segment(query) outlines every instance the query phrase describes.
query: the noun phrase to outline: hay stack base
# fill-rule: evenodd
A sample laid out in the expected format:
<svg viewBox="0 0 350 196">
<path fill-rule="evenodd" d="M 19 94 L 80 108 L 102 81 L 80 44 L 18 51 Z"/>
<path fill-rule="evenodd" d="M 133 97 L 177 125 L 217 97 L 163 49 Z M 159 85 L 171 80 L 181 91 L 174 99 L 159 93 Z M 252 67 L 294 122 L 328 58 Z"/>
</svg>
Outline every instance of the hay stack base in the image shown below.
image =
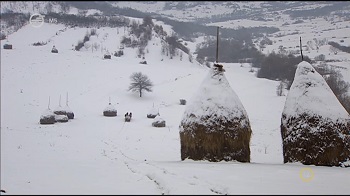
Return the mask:
<svg viewBox="0 0 350 196">
<path fill-rule="evenodd" d="M 155 118 L 157 115 L 158 114 L 147 114 L 147 118 Z"/>
<path fill-rule="evenodd" d="M 181 159 L 183 160 L 187 159 L 198 160 L 207 160 L 212 162 L 227 161 L 232 161 L 236 160 L 240 162 L 250 162 L 250 140 L 252 131 L 248 126 L 244 128 L 241 127 L 241 123 L 242 119 L 238 120 L 224 123 L 219 121 L 216 127 L 209 127 L 205 125 L 199 124 L 182 124 L 183 128 L 188 131 L 184 132 L 180 132 L 181 150 Z"/>
<path fill-rule="evenodd" d="M 104 111 L 103 114 L 104 116 L 109 117 L 113 117 L 117 116 L 117 112 L 115 111 Z"/>
<path fill-rule="evenodd" d="M 57 121 L 55 121 L 55 116 L 53 115 L 49 115 L 45 116 L 42 116 L 40 119 L 40 124 L 45 124 L 43 125 L 49 124 L 53 124 Z"/>
<path fill-rule="evenodd" d="M 166 125 L 165 121 L 160 121 L 162 122 L 153 122 L 152 125 L 154 127 L 165 127 Z"/>
<path fill-rule="evenodd" d="M 288 118 L 287 120 L 285 115 L 281 117 L 286 123 L 281 125 L 281 129 L 283 146 L 283 151 L 284 163 L 291 162 L 300 162 L 306 165 L 327 166 L 341 166 L 343 162 L 350 160 L 350 122 L 346 123 L 335 123 L 320 116 L 311 116 L 304 114 L 297 118 Z"/>
</svg>

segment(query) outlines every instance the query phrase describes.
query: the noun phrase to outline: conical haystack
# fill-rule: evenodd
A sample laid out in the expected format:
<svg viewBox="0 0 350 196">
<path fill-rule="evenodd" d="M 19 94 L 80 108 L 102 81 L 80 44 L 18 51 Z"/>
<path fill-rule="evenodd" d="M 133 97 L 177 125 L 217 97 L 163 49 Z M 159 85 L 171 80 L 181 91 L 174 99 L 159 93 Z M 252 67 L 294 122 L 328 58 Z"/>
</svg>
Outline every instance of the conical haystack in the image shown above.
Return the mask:
<svg viewBox="0 0 350 196">
<path fill-rule="evenodd" d="M 300 162 L 307 165 L 339 166 L 350 159 L 350 116 L 338 100 L 322 76 L 307 62 L 303 61 L 298 65 L 293 83 L 287 97 L 281 120 L 281 132 L 283 147 L 284 162 Z"/>
<path fill-rule="evenodd" d="M 55 119 L 55 115 L 48 107 L 48 109 L 44 111 L 42 115 L 40 117 L 40 124 L 53 124 L 57 121 Z"/>
<path fill-rule="evenodd" d="M 210 70 L 207 76 L 202 83 L 197 93 L 192 99 L 187 106 L 180 125 L 181 159 L 206 160 L 215 162 L 218 161 L 229 161 L 236 160 L 242 162 L 250 162 L 250 141 L 252 132 L 247 114 L 241 102 L 236 94 L 230 86 L 225 76 L 221 65 L 215 65 Z"/>
<path fill-rule="evenodd" d="M 152 126 L 155 127 L 165 127 L 166 125 L 166 121 L 158 115 L 154 118 L 154 119 L 152 123 Z"/>
</svg>

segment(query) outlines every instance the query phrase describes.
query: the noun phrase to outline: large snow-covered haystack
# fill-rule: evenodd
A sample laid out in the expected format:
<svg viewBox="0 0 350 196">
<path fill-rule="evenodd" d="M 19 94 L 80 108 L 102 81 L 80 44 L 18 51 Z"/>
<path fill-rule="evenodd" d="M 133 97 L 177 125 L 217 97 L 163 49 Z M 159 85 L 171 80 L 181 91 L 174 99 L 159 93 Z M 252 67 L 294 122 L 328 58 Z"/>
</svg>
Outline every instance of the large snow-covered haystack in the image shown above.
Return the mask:
<svg viewBox="0 0 350 196">
<path fill-rule="evenodd" d="M 197 93 L 192 99 L 187 106 L 180 124 L 181 159 L 206 160 L 214 162 L 221 161 L 229 161 L 236 160 L 242 162 L 250 162 L 250 141 L 252 132 L 247 114 L 241 102 L 236 94 L 230 86 L 225 76 L 221 65 L 217 66 L 213 65 L 208 74 L 202 83 Z"/>
<path fill-rule="evenodd" d="M 281 120 L 281 133 L 282 137 L 284 162 L 300 162 L 308 165 L 339 166 L 344 162 L 350 159 L 350 116 L 338 100 L 322 76 L 307 62 L 303 61 L 298 65 L 293 83 L 287 97 Z"/>
</svg>

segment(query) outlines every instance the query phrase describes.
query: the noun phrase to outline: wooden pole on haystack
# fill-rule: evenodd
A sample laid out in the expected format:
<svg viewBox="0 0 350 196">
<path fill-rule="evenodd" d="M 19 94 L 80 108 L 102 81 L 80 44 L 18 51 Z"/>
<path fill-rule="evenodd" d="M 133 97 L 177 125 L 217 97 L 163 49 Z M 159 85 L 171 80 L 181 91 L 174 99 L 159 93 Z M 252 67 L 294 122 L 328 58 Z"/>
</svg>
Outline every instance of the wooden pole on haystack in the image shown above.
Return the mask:
<svg viewBox="0 0 350 196">
<path fill-rule="evenodd" d="M 217 41 L 216 54 L 216 63 L 220 62 L 219 61 L 218 56 L 219 40 L 219 27 L 217 27 Z"/>
<path fill-rule="evenodd" d="M 302 47 L 301 36 L 300 38 L 300 49 L 302 61 L 303 61 Z"/>
<path fill-rule="evenodd" d="M 219 71 L 223 71 L 223 65 L 222 65 L 218 63 L 219 61 L 219 56 L 218 58 L 219 54 L 219 27 L 217 27 L 217 40 L 216 55 L 216 63 L 214 63 L 214 66 L 218 68 Z"/>
<path fill-rule="evenodd" d="M 66 106 L 68 106 L 68 93 L 67 91 L 66 98 Z"/>
<path fill-rule="evenodd" d="M 49 108 L 50 104 L 50 96 L 49 96 L 48 109 L 50 109 L 50 106 Z"/>
</svg>

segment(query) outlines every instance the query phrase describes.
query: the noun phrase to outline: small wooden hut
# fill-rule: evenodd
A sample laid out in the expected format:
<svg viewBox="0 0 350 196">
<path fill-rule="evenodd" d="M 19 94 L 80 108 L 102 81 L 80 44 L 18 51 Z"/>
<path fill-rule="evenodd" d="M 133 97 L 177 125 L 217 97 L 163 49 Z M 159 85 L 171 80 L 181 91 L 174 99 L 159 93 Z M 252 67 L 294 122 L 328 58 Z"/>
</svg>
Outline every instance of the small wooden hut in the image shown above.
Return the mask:
<svg viewBox="0 0 350 196">
<path fill-rule="evenodd" d="M 342 163 L 350 161 L 350 116 L 338 100 L 324 79 L 308 62 L 303 61 L 298 64 L 293 83 L 287 96 L 281 120 L 281 134 L 282 138 L 284 163 L 291 162 L 299 162 L 306 165 L 335 166 L 342 166 Z"/>
</svg>

